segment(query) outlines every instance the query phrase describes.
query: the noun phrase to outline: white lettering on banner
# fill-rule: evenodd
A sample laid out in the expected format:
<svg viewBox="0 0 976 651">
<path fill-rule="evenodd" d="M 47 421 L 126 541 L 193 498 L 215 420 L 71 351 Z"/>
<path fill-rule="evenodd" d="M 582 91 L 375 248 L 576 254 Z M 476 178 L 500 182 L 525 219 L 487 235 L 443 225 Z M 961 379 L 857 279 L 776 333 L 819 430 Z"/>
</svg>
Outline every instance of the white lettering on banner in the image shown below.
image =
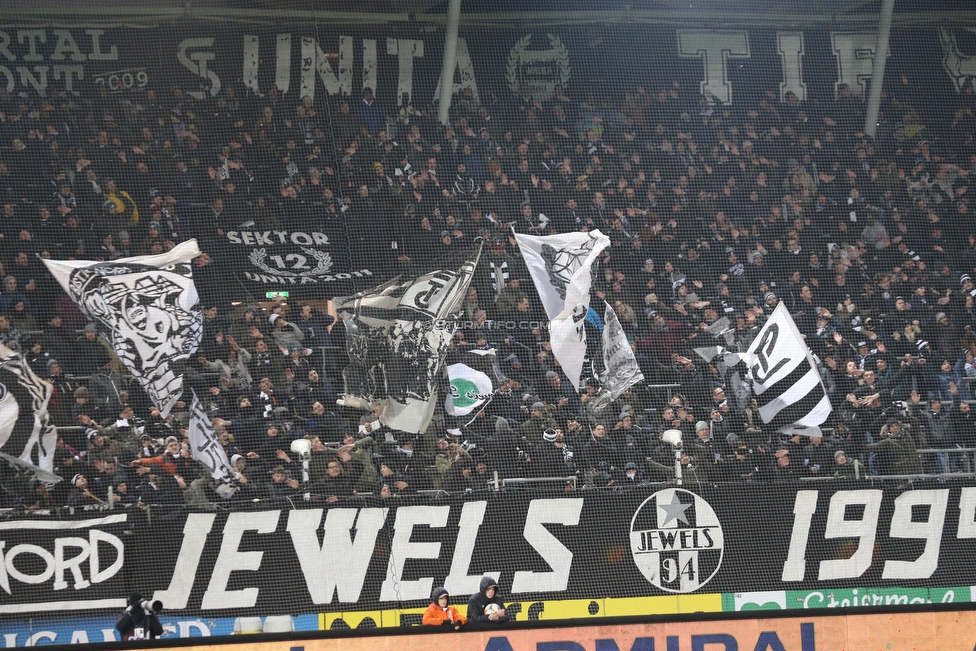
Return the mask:
<svg viewBox="0 0 976 651">
<path fill-rule="evenodd" d="M 965 487 L 961 489 L 959 503 L 959 519 L 956 537 L 959 539 L 965 539 L 976 538 L 976 487 Z"/>
<path fill-rule="evenodd" d="M 472 575 L 468 574 L 470 563 L 479 531 L 487 508 L 487 502 L 483 501 L 465 503 L 462 509 L 450 571 L 444 582 L 444 586 L 450 594 L 473 594 L 479 591 L 481 578 L 487 575 L 498 581 L 501 572 L 488 572 Z"/>
<path fill-rule="evenodd" d="M 330 245 L 330 240 L 328 234 L 317 232 L 308 233 L 302 232 L 274 231 L 228 231 L 226 236 L 232 244 L 241 244 L 251 246 L 270 246 L 280 244 L 313 245 Z"/>
<path fill-rule="evenodd" d="M 701 93 L 706 96 L 711 95 L 721 104 L 730 104 L 732 100 L 732 88 L 728 73 L 728 60 L 735 58 L 750 58 L 749 34 L 745 31 L 703 30 L 686 30 L 678 29 L 677 34 L 679 56 L 683 58 L 697 58 L 702 61 L 704 78 L 700 83 Z"/>
<path fill-rule="evenodd" d="M 895 501 L 895 508 L 890 527 L 890 538 L 925 539 L 925 546 L 921 555 L 914 561 L 889 560 L 885 563 L 882 579 L 926 579 L 933 575 L 938 567 L 943 528 L 948 501 L 948 490 L 914 490 L 901 494 Z M 927 519 L 923 522 L 913 521 L 913 506 L 929 506 Z"/>
<path fill-rule="evenodd" d="M 904 493 L 894 500 L 894 510 L 887 537 L 895 539 L 924 540 L 926 544 L 921 554 L 911 561 L 891 559 L 885 561 L 882 578 L 888 580 L 929 579 L 938 568 L 941 545 L 949 494 L 948 489 L 920 490 Z M 872 564 L 883 492 L 879 490 L 837 491 L 831 496 L 824 539 L 858 538 L 856 550 L 850 558 L 820 560 L 818 580 L 859 578 Z M 799 582 L 805 579 L 807 546 L 813 516 L 817 509 L 818 491 L 797 491 L 794 507 L 794 520 L 788 554 L 783 566 L 782 582 Z M 976 487 L 961 488 L 959 505 L 960 513 L 956 539 L 976 538 Z M 863 506 L 863 514 L 860 520 L 846 519 L 848 506 Z M 913 521 L 914 506 L 928 506 L 928 515 L 925 521 Z"/>
<path fill-rule="evenodd" d="M 396 101 L 398 106 L 402 106 L 404 95 L 413 98 L 413 88 L 412 83 L 414 58 L 422 58 L 424 54 L 424 44 L 423 40 L 387 38 L 387 55 L 398 56 L 398 77 Z"/>
<path fill-rule="evenodd" d="M 36 45 L 38 40 L 42 43 L 46 43 L 46 32 L 43 30 L 18 30 L 17 35 L 18 43 L 23 44 L 26 40 L 29 44 L 29 53 L 22 57 L 24 61 L 43 61 L 43 56 L 37 53 Z"/>
<path fill-rule="evenodd" d="M 439 557 L 441 542 L 411 542 L 410 538 L 415 525 L 425 525 L 434 528 L 446 527 L 450 510 L 450 506 L 407 506 L 397 510 L 386 578 L 381 587 L 380 601 L 389 601 L 423 599 L 429 597 L 433 584 L 433 577 L 424 577 L 413 581 L 402 580 L 403 567 L 408 559 L 435 559 Z"/>
<path fill-rule="evenodd" d="M 190 38 L 182 40 L 177 47 L 177 59 L 188 70 L 204 80 L 208 81 L 208 91 L 187 91 L 188 95 L 196 99 L 204 99 L 208 96 L 215 97 L 219 92 L 222 85 L 217 73 L 208 67 L 208 63 L 216 58 L 216 53 L 201 48 L 212 48 L 216 38 L 210 37 L 204 38 Z"/>
<path fill-rule="evenodd" d="M 182 542 L 169 587 L 165 590 L 157 590 L 153 596 L 153 601 L 158 600 L 165 604 L 168 609 L 178 610 L 186 608 L 206 541 L 215 520 L 217 514 L 209 513 L 189 513 L 184 524 Z"/>
<path fill-rule="evenodd" d="M 52 32 L 58 39 L 54 50 L 49 59 L 55 61 L 61 61 L 65 59 L 66 53 L 70 53 L 70 57 L 71 61 L 82 62 L 88 58 L 80 50 L 74 38 L 68 29 L 53 29 Z"/>
<path fill-rule="evenodd" d="M 276 41 L 276 54 L 275 85 L 282 94 L 287 93 L 290 87 L 291 65 L 291 53 L 292 41 L 291 34 L 278 34 Z M 255 75 L 257 71 L 255 68 Z"/>
<path fill-rule="evenodd" d="M 258 35 L 244 34 L 243 39 L 242 66 L 242 79 L 244 86 L 259 96 L 263 96 L 260 92 L 257 77 L 260 60 L 260 54 L 259 50 L 260 40 Z"/>
<path fill-rule="evenodd" d="M 831 32 L 831 46 L 837 61 L 838 79 L 835 83 L 835 97 L 839 96 L 839 90 L 842 85 L 848 85 L 854 94 L 862 99 L 866 97 L 866 83 L 872 76 L 876 54 L 877 36 L 876 32 Z M 890 47 L 887 55 L 890 56 Z"/>
<path fill-rule="evenodd" d="M 336 592 L 340 602 L 354 603 L 359 600 L 368 567 L 371 560 L 377 535 L 386 520 L 388 509 L 365 508 L 360 510 L 352 509 L 333 509 L 328 511 L 325 521 L 322 544 L 319 545 L 317 532 L 322 522 L 323 509 L 298 510 L 289 512 L 287 527 L 313 603 L 318 604 L 330 604 Z"/>
<path fill-rule="evenodd" d="M 976 29 L 968 27 L 943 27 L 938 29 L 944 53 L 942 60 L 943 67 L 952 80 L 957 93 L 961 93 L 965 86 L 976 78 L 976 55 L 962 53 L 955 33 L 955 29 L 964 29 L 972 34 L 976 34 Z"/>
<path fill-rule="evenodd" d="M 854 553 L 847 559 L 824 560 L 820 563 L 818 580 L 828 580 L 860 577 L 870 566 L 873 558 L 878 520 L 883 494 L 882 490 L 853 490 L 851 491 L 838 491 L 831 497 L 824 539 L 847 538 L 858 538 L 858 544 Z M 848 505 L 864 505 L 863 514 L 860 520 L 847 520 L 846 515 Z"/>
<path fill-rule="evenodd" d="M 61 537 L 54 539 L 54 553 L 38 545 L 24 543 L 13 546 L 4 554 L 5 541 L 0 541 L 0 586 L 7 594 L 11 594 L 10 578 L 29 585 L 39 585 L 54 577 L 53 590 L 64 590 L 70 586 L 76 590 L 82 590 L 94 584 L 100 583 L 116 575 L 124 563 L 124 547 L 122 541 L 115 535 L 96 529 L 90 529 L 88 539 L 77 537 Z M 36 574 L 27 574 L 18 568 L 16 562 L 17 557 L 25 554 L 34 556 L 44 562 L 44 569 Z M 104 569 L 100 564 L 99 543 L 105 543 L 115 548 L 116 556 L 112 564 Z M 85 576 L 81 565 L 88 560 L 88 579 Z M 78 553 L 72 555 L 65 553 L 68 548 L 79 549 Z M 69 584 L 65 577 L 65 572 L 70 572 L 73 582 Z"/>
<path fill-rule="evenodd" d="M 785 101 L 787 92 L 793 92 L 802 101 L 807 100 L 807 86 L 803 81 L 802 64 L 805 51 L 804 34 L 800 32 L 777 32 L 777 47 L 781 61 L 783 73 L 783 80 L 780 84 L 780 100 Z"/>
<path fill-rule="evenodd" d="M 538 499 L 532 501 L 527 512 L 523 535 L 526 540 L 552 568 L 551 572 L 518 571 L 514 574 L 512 593 L 554 591 L 565 591 L 568 585 L 570 570 L 574 554 L 548 531 L 544 524 L 559 524 L 565 526 L 578 526 L 584 499 Z"/>
<path fill-rule="evenodd" d="M 314 38 L 304 36 L 301 40 L 301 85 L 300 92 L 302 97 L 315 97 L 315 73 L 317 72 L 328 94 L 333 95 L 339 94 L 351 95 L 352 86 L 353 38 L 348 36 L 339 36 L 339 43 L 338 72 L 334 71 L 327 57 Z"/>
<path fill-rule="evenodd" d="M 117 45 L 110 45 L 107 53 L 103 51 L 101 40 L 104 30 L 90 29 L 84 31 L 90 38 L 90 48 L 87 53 L 82 50 L 75 35 L 68 29 L 52 29 L 54 48 L 45 59 L 46 52 L 38 46 L 48 44 L 47 31 L 42 29 L 17 30 L 16 43 L 21 46 L 16 52 L 10 50 L 14 40 L 9 33 L 0 30 L 0 56 L 10 62 L 19 60 L 29 63 L 52 61 L 55 65 L 16 66 L 12 69 L 0 65 L 0 76 L 6 79 L 4 85 L 0 79 L 0 86 L 5 87 L 8 92 L 13 92 L 18 84 L 23 88 L 30 88 L 42 96 L 48 96 L 49 75 L 57 81 L 63 81 L 65 91 L 75 93 L 74 85 L 85 78 L 85 66 L 60 63 L 69 60 L 78 64 L 88 61 L 112 61 L 120 59 Z M 109 85 L 112 90 L 123 90 L 134 86 L 143 87 L 148 84 L 148 75 L 139 67 L 130 71 L 117 71 L 117 75 Z M 106 84 L 108 80 L 96 75 L 96 83 Z"/>
<path fill-rule="evenodd" d="M 251 608 L 256 604 L 259 588 L 253 587 L 230 591 L 226 589 L 231 573 L 237 571 L 259 571 L 264 551 L 255 551 L 245 552 L 239 551 L 239 545 L 245 531 L 255 531 L 259 534 L 273 533 L 277 527 L 280 511 L 268 511 L 266 512 L 242 513 L 236 512 L 229 515 L 224 526 L 221 548 L 207 589 L 203 597 L 201 608 L 207 610 L 238 608 Z"/>
<path fill-rule="evenodd" d="M 362 88 L 377 89 L 377 64 L 376 39 L 363 39 L 363 56 L 362 79 Z"/>
<path fill-rule="evenodd" d="M 470 88 L 476 98 L 479 96 L 474 67 L 471 59 L 465 37 L 458 37 L 456 54 L 457 70 L 456 76 L 458 80 L 453 83 L 453 94 L 459 94 L 465 89 Z M 440 82 L 439 79 L 431 101 L 437 103 L 440 97 Z M 454 74 L 451 79 L 455 79 Z"/>
<path fill-rule="evenodd" d="M 781 580 L 785 582 L 792 581 L 802 581 L 805 575 L 806 561 L 805 553 L 807 546 L 812 517 L 816 510 L 819 492 L 814 490 L 797 491 L 793 512 L 794 516 L 789 552 L 783 570 Z"/>
</svg>

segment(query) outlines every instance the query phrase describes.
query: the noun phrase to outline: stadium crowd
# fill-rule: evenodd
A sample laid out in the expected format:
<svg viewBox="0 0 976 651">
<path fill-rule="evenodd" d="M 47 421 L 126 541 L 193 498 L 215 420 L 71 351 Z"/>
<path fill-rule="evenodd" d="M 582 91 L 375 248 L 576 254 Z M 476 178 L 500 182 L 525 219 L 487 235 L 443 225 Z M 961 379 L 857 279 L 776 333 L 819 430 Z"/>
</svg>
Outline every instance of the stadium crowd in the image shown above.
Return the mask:
<svg viewBox="0 0 976 651">
<path fill-rule="evenodd" d="M 770 91 L 743 106 L 725 107 L 676 82 L 652 92 L 641 87 L 576 97 L 561 87 L 543 100 L 526 88 L 511 101 L 465 90 L 454 99 L 447 128 L 405 97 L 398 107 L 386 106 L 367 88 L 359 98 L 318 99 L 251 95 L 227 86 L 212 100 L 192 100 L 177 87 L 166 92 L 41 98 L 0 93 L 0 260 L 0 342 L 23 352 L 39 375 L 55 385 L 50 414 L 62 429 L 55 463 L 63 481 L 51 488 L 39 483 L 9 505 L 32 509 L 105 502 L 203 505 L 218 500 L 206 471 L 191 459 L 183 405 L 163 419 L 37 258 L 105 260 L 164 251 L 193 236 L 205 252 L 192 263 L 204 314 L 204 340 L 185 377 L 205 400 L 221 442 L 240 475 L 236 500 L 287 498 L 306 491 L 327 503 L 367 492 L 382 500 L 433 488 L 451 493 L 483 489 L 492 477 L 577 477 L 576 489 L 668 481 L 674 477 L 674 450 L 660 439 L 665 429 L 681 430 L 683 482 L 788 481 L 813 476 L 855 480 L 871 475 L 972 472 L 967 453 L 919 454 L 918 448 L 976 447 L 976 424 L 970 406 L 976 339 L 976 229 L 969 211 L 968 182 L 976 170 L 972 92 L 951 103 L 918 105 L 909 84 L 886 92 L 877 138 L 862 134 L 864 103 L 844 86 L 832 102 L 807 102 Z M 311 226 L 337 221 L 347 229 L 352 265 L 364 259 L 390 276 L 455 263 L 480 239 L 486 243 L 454 342 L 456 349 L 496 348 L 504 379 L 488 407 L 465 428 L 450 429 L 440 413 L 420 438 L 383 427 L 378 406 L 369 415 L 336 406 L 345 359 L 343 329 L 324 301 L 251 303 L 231 290 L 219 270 L 228 257 L 223 232 L 249 222 L 260 228 Z M 599 370 L 599 327 L 588 323 L 592 362 L 583 388 L 572 386 L 551 355 L 541 306 L 511 233 L 548 234 L 597 229 L 611 237 L 594 277 L 591 305 L 614 305 L 647 379 L 614 401 L 593 375 Z M 825 438 L 783 438 L 764 429 L 751 396 L 692 350 L 717 343 L 707 328 L 728 317 L 735 348 L 746 348 L 779 302 L 785 302 L 817 360 L 834 409 Z M 291 441 L 302 436 L 312 439 L 311 482 L 305 487 Z"/>
</svg>

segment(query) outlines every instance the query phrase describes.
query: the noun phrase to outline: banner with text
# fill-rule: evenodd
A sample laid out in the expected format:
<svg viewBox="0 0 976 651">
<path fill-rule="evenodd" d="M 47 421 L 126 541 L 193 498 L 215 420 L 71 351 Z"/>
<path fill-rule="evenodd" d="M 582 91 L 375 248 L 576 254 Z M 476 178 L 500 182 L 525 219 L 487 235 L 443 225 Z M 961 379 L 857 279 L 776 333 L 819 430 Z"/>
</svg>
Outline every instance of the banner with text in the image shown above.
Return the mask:
<svg viewBox="0 0 976 651">
<path fill-rule="evenodd" d="M 920 602 L 883 595 L 922 592 L 932 601 L 969 601 L 966 586 L 976 586 L 976 572 L 970 560 L 976 545 L 976 486 L 918 486 L 906 493 L 840 484 L 807 489 L 750 485 L 686 489 L 653 487 L 625 492 L 587 493 L 585 497 L 512 495 L 466 501 L 339 504 L 329 508 L 186 514 L 148 521 L 129 511 L 60 520 L 38 518 L 2 523 L 1 532 L 0 614 L 21 615 L 40 610 L 87 611 L 122 608 L 127 594 L 135 589 L 162 601 L 168 612 L 181 616 L 277 615 L 425 606 L 432 587 L 442 585 L 459 600 L 476 591 L 483 574 L 497 577 L 503 599 L 521 602 L 589 599 L 598 607 L 602 600 L 642 597 L 678 597 L 732 592 L 748 607 L 790 607 L 789 600 L 803 600 L 806 607 L 829 607 L 864 594 L 869 605 L 901 605 Z"/>
<path fill-rule="evenodd" d="M 371 86 L 388 111 L 408 97 L 415 106 L 429 106 L 438 91 L 444 34 L 412 27 L 293 23 L 281 20 L 277 29 L 237 28 L 198 21 L 181 21 L 179 28 L 136 29 L 116 28 L 11 27 L 0 30 L 0 86 L 15 94 L 24 91 L 52 97 L 62 92 L 140 93 L 148 88 L 163 92 L 177 85 L 192 99 L 213 98 L 229 87 L 263 96 L 274 86 L 288 98 L 342 96 L 358 99 L 360 89 Z M 559 85 L 576 94 L 642 86 L 652 93 L 678 82 L 678 92 L 685 97 L 708 95 L 715 104 L 755 103 L 771 90 L 778 101 L 791 92 L 801 100 L 831 102 L 846 84 L 856 97 L 865 97 L 875 63 L 877 34 L 873 29 L 687 29 L 614 24 L 611 39 L 598 36 L 606 26 L 527 31 L 462 29 L 458 44 L 455 89 L 471 88 L 478 97 L 514 98 L 524 85 L 538 99 L 546 100 Z M 889 81 L 900 78 L 935 95 L 957 95 L 976 78 L 975 27 L 894 27 L 886 70 Z"/>
</svg>

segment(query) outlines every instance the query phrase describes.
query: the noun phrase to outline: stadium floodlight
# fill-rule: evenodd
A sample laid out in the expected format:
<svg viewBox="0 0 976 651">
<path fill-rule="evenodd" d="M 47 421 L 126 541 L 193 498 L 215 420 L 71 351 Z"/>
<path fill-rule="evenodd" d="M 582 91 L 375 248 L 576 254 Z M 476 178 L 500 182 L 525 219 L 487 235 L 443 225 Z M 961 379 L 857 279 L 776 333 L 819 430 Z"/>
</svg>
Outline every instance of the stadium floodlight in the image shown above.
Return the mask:
<svg viewBox="0 0 976 651">
<path fill-rule="evenodd" d="M 304 497 L 304 501 L 311 501 L 310 492 L 308 491 L 309 473 L 309 466 L 311 455 L 311 441 L 305 437 L 292 441 L 290 448 L 293 453 L 298 454 L 302 464 L 302 484 L 305 490 Z"/>
<path fill-rule="evenodd" d="M 663 432 L 661 436 L 662 440 L 673 447 L 675 454 L 675 480 L 677 485 L 682 485 L 682 468 L 681 464 L 682 448 L 682 434 L 681 430 L 675 429 L 670 429 Z"/>
</svg>

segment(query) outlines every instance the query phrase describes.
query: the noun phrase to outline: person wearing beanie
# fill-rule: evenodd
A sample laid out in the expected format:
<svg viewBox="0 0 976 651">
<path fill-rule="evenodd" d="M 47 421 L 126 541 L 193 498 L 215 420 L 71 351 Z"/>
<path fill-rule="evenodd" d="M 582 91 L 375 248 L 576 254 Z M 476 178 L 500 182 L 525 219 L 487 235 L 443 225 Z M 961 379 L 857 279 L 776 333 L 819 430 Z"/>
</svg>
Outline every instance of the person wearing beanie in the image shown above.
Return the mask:
<svg viewBox="0 0 976 651">
<path fill-rule="evenodd" d="M 72 476 L 71 481 L 71 488 L 67 497 L 67 506 L 72 507 L 79 507 L 88 505 L 92 505 L 102 502 L 94 493 L 89 490 L 88 480 L 84 475 L 79 473 Z"/>
<path fill-rule="evenodd" d="M 557 444 L 564 440 L 561 431 L 554 428 L 544 430 L 541 443 L 531 447 L 528 463 L 529 469 L 532 476 L 553 478 L 560 477 L 565 477 L 572 474 L 562 446 Z"/>
<path fill-rule="evenodd" d="M 861 480 L 866 477 L 867 472 L 861 461 L 856 458 L 849 459 L 844 450 L 838 449 L 833 453 L 834 461 L 834 471 L 833 476 L 835 480 Z"/>
<path fill-rule="evenodd" d="M 524 435 L 528 441 L 533 446 L 542 442 L 542 438 L 543 432 L 547 429 L 556 429 L 557 425 L 553 417 L 549 415 L 548 410 L 545 404 L 537 401 L 532 404 L 529 410 L 529 418 L 522 423 L 522 430 Z"/>
<path fill-rule="evenodd" d="M 459 612 L 457 608 L 449 605 L 449 592 L 443 587 L 436 587 L 431 594 L 431 603 L 423 615 L 422 626 L 450 626 L 456 631 L 468 623 L 468 619 Z"/>
</svg>

